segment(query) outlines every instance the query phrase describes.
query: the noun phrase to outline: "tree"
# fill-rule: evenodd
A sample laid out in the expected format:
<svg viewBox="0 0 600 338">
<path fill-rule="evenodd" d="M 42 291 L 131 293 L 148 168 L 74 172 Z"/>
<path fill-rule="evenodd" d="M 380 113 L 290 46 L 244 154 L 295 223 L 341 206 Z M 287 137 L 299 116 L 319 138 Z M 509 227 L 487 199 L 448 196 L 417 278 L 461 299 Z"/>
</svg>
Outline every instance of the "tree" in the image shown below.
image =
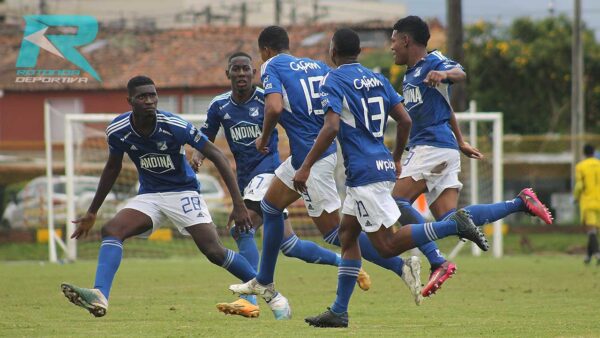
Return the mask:
<svg viewBox="0 0 600 338">
<path fill-rule="evenodd" d="M 477 100 L 479 111 L 500 111 L 504 113 L 505 131 L 509 133 L 520 133 L 524 134 L 553 132 L 568 133 L 570 125 L 570 104 L 571 22 L 565 15 L 534 21 L 528 18 L 517 19 L 505 30 L 493 24 L 481 22 L 467 27 L 465 49 L 465 67 L 469 76 L 467 88 L 471 99 Z M 600 78 L 591 75 L 600 72 L 600 45 L 595 41 L 593 33 L 586 29 L 583 33 L 584 45 L 586 116 L 587 132 L 600 132 Z"/>
</svg>

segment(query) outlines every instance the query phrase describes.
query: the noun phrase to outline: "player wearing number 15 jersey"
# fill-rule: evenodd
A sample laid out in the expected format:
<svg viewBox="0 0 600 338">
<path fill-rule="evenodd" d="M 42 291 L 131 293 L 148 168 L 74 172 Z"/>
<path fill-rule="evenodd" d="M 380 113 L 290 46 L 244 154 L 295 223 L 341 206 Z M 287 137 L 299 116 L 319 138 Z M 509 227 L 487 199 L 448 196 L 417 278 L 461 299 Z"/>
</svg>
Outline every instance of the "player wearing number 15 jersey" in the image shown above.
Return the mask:
<svg viewBox="0 0 600 338">
<path fill-rule="evenodd" d="M 146 76 L 136 76 L 128 81 L 128 101 L 133 111 L 118 115 L 106 129 L 109 155 L 93 200 L 86 214 L 74 222 L 79 225 L 71 237 L 86 236 L 94 224 L 97 212 L 116 180 L 122 167 L 123 156 L 126 152 L 136 166 L 140 181 L 140 193 L 102 227 L 102 242 L 99 253 L 94 288 L 83 288 L 65 283 L 61 285 L 64 295 L 74 304 L 84 308 L 97 317 L 105 316 L 107 310 L 109 294 L 113 280 L 121 261 L 123 249 L 123 241 L 133 236 L 147 234 L 160 226 L 163 219 L 168 218 L 184 235 L 191 235 L 198 248 L 211 262 L 224 268 L 244 282 L 255 277 L 255 271 L 244 257 L 224 247 L 220 241 L 206 204 L 199 193 L 199 187 L 192 169 L 186 160 L 184 147 L 186 143 L 201 152 L 215 164 L 226 184 L 233 200 L 233 216 L 238 226 L 248 229 L 253 226 L 235 181 L 235 177 L 225 156 L 197 129 L 190 123 L 173 114 L 157 110 L 158 98 L 154 82 Z"/>
<path fill-rule="evenodd" d="M 261 71 L 265 97 L 265 115 L 262 129 L 263 133 L 256 141 L 256 148 L 263 153 L 273 151 L 268 145 L 277 121 L 284 127 L 289 139 L 291 156 L 275 171 L 275 175 L 267 192 L 261 203 L 264 223 L 263 249 L 257 278 L 248 283 L 229 286 L 231 291 L 242 294 L 261 294 L 267 301 L 276 293 L 272 283 L 278 252 L 282 242 L 284 226 L 282 211 L 299 198 L 303 198 L 309 215 L 327 242 L 340 246 L 338 234 L 340 200 L 334 179 L 334 171 L 337 160 L 335 143 L 331 140 L 315 163 L 307 183 L 307 189 L 301 194 L 294 189 L 293 178 L 295 173 L 311 148 L 323 124 L 323 113 L 319 87 L 322 80 L 330 69 L 325 63 L 307 58 L 296 57 L 289 54 L 289 40 L 286 30 L 277 26 L 270 26 L 263 30 L 258 39 L 259 49 L 264 63 Z M 377 253 L 364 234 L 359 239 L 362 253 L 365 259 L 392 271 L 404 278 L 409 275 L 403 272 L 409 268 L 400 257 L 383 258 Z M 362 270 L 357 270 L 359 287 L 366 289 L 366 275 Z M 416 301 L 420 302 L 420 295 L 416 294 Z"/>
</svg>

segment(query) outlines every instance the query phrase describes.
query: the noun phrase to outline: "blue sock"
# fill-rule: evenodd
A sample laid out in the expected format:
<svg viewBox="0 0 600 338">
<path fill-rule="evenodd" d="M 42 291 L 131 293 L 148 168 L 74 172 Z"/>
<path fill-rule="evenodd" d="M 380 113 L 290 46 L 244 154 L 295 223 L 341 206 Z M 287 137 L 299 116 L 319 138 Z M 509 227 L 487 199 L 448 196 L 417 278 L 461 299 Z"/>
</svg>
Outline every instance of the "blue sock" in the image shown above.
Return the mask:
<svg viewBox="0 0 600 338">
<path fill-rule="evenodd" d="M 232 274 L 244 282 L 246 282 L 250 280 L 256 276 L 256 271 L 253 269 L 245 258 L 237 253 L 229 249 L 226 249 L 225 261 L 220 265 L 227 270 Z"/>
<path fill-rule="evenodd" d="M 331 265 L 338 266 L 338 255 L 331 251 L 321 247 L 314 242 L 300 239 L 294 234 L 282 242 L 281 249 L 282 253 L 289 257 L 294 257 L 302 260 L 308 263 Z"/>
<path fill-rule="evenodd" d="M 235 225 L 230 229 L 230 233 L 232 237 L 236 242 L 238 248 L 239 254 L 243 256 L 248 262 L 252 267 L 253 269 L 257 270 L 259 261 L 259 252 L 254 238 L 255 232 L 254 228 L 247 232 L 237 233 Z"/>
<path fill-rule="evenodd" d="M 121 262 L 123 249 L 122 241 L 114 237 L 104 237 L 101 244 L 98 257 L 98 262 L 95 279 L 94 288 L 99 289 L 106 298 L 108 299 L 113 280 Z"/>
<path fill-rule="evenodd" d="M 359 244 L 361 251 L 361 255 L 367 260 L 382 267 L 392 271 L 400 277 L 402 274 L 402 266 L 404 265 L 404 261 L 399 257 L 385 258 L 381 257 L 372 244 L 365 233 L 361 232 L 359 236 Z M 341 246 L 338 235 L 339 226 L 324 235 L 324 240 L 332 245 Z"/>
<path fill-rule="evenodd" d="M 474 223 L 479 226 L 490 223 L 503 218 L 513 213 L 525 211 L 526 210 L 524 202 L 518 197 L 515 199 L 492 204 L 481 204 L 468 206 L 463 208 L 470 212 Z"/>
<path fill-rule="evenodd" d="M 404 225 L 409 224 L 423 224 L 427 222 L 422 215 L 414 208 L 408 200 L 401 198 L 395 198 L 396 203 L 398 206 L 401 212 L 400 222 Z M 436 267 L 444 263 L 446 260 L 439 250 L 437 244 L 434 242 L 430 242 L 425 244 L 418 247 L 421 252 L 426 256 L 432 267 Z"/>
<path fill-rule="evenodd" d="M 264 233 L 263 240 L 263 248 L 260 263 L 259 274 L 255 277 L 260 284 L 267 285 L 273 282 L 275 268 L 279 251 L 282 243 L 284 226 L 283 210 L 279 210 L 263 199 L 261 202 L 261 208 L 263 212 Z"/>
<path fill-rule="evenodd" d="M 334 302 L 330 309 L 335 313 L 340 314 L 347 312 L 349 303 L 361 266 L 361 260 L 342 259 L 338 271 L 338 284 L 335 302 Z"/>
<path fill-rule="evenodd" d="M 419 224 L 415 224 L 411 225 L 411 236 L 415 246 L 419 246 L 448 236 L 457 234 L 457 227 L 456 222 L 452 221 L 438 221 L 438 222 Z"/>
<path fill-rule="evenodd" d="M 259 252 L 254 238 L 255 230 L 251 229 L 250 231 L 238 233 L 234 224 L 234 226 L 230 229 L 230 233 L 232 237 L 236 242 L 238 249 L 240 255 L 244 257 L 255 271 L 258 269 L 259 256 Z M 240 295 L 240 298 L 246 299 L 246 300 L 255 305 L 257 305 L 257 299 L 255 295 Z"/>
<path fill-rule="evenodd" d="M 446 220 L 448 217 L 456 212 L 456 209 L 454 208 L 452 208 L 440 217 L 439 217 L 435 220 L 439 221 Z"/>
</svg>

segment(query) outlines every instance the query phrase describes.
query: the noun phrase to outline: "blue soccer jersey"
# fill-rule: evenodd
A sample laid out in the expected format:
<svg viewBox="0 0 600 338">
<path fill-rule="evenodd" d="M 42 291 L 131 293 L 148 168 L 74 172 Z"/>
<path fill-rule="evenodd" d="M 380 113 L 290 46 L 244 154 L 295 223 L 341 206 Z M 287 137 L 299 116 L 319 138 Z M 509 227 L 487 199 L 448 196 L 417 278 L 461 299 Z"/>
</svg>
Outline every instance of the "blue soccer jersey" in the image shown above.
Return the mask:
<svg viewBox="0 0 600 338">
<path fill-rule="evenodd" d="M 395 181 L 395 167 L 392 156 L 383 141 L 383 137 L 389 112 L 395 106 L 401 103 L 403 99 L 393 88 L 387 79 L 382 74 L 377 74 L 357 63 L 343 65 L 332 71 L 326 76 L 321 86 L 322 107 L 326 112 L 330 109 L 335 113 L 341 115 L 341 122 L 338 137 L 342 150 L 347 179 L 345 184 L 351 187 L 362 186 L 373 183 L 385 181 Z"/>
<path fill-rule="evenodd" d="M 124 113 L 115 118 L 106 129 L 107 139 L 110 153 L 120 155 L 126 152 L 137 167 L 140 184 L 139 194 L 165 192 L 192 191 L 199 191 L 199 187 L 194 173 L 185 157 L 184 145 L 188 144 L 196 149 L 201 150 L 209 139 L 190 123 L 171 113 L 158 110 L 156 115 L 157 121 L 153 133 L 148 137 L 143 137 L 136 133 L 132 126 L 133 117 L 131 112 Z"/>
<path fill-rule="evenodd" d="M 436 87 L 429 87 L 423 81 L 430 71 L 443 71 L 455 68 L 463 68 L 460 64 L 447 58 L 438 51 L 434 51 L 429 53 L 412 67 L 407 69 L 403 82 L 403 93 L 405 106 L 412 120 L 412 128 L 410 134 L 408 146 L 426 145 L 444 148 L 458 149 L 458 145 L 449 123 L 452 112 L 449 95 L 451 82 L 442 83 Z"/>
<path fill-rule="evenodd" d="M 261 76 L 265 95 L 272 93 L 280 93 L 283 97 L 283 104 L 284 110 L 279 121 L 285 130 L 289 139 L 293 167 L 298 170 L 314 143 L 324 122 L 319 90 L 320 82 L 330 69 L 325 63 L 307 58 L 298 58 L 288 54 L 278 54 L 263 64 L 261 68 Z M 324 157 L 336 151 L 334 142 L 323 155 Z"/>
<path fill-rule="evenodd" d="M 264 93 L 262 89 L 256 88 L 251 98 L 242 104 L 235 103 L 231 98 L 232 92 L 227 92 L 214 98 L 208 107 L 207 119 L 201 131 L 210 138 L 215 137 L 220 127 L 223 127 L 226 139 L 236 162 L 237 179 L 239 188 L 242 192 L 252 178 L 263 173 L 273 173 L 280 163 L 278 148 L 278 134 L 275 128 L 268 145 L 270 152 L 264 156 L 256 149 L 255 140 L 261 135 L 264 116 Z"/>
</svg>

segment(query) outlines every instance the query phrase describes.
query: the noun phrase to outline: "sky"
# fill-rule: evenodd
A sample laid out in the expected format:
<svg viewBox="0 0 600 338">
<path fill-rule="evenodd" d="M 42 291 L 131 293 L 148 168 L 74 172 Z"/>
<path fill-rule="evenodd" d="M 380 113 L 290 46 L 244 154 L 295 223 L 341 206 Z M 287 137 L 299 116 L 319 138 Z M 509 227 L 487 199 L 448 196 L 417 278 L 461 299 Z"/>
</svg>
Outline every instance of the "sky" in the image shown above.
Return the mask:
<svg viewBox="0 0 600 338">
<path fill-rule="evenodd" d="M 553 2 L 556 15 L 565 14 L 570 17 L 573 17 L 574 0 L 462 0 L 463 18 L 463 22 L 467 24 L 475 22 L 481 19 L 485 21 L 500 22 L 506 24 L 510 23 L 514 18 L 525 16 L 529 16 L 533 18 L 542 18 L 549 15 L 549 5 Z M 442 22 L 446 22 L 446 0 L 382 0 L 386 2 L 403 3 L 407 8 L 407 14 L 416 15 L 427 18 L 434 17 L 439 18 Z M 587 27 L 595 31 L 596 38 L 600 40 L 600 0 L 582 0 L 582 18 Z"/>
</svg>

